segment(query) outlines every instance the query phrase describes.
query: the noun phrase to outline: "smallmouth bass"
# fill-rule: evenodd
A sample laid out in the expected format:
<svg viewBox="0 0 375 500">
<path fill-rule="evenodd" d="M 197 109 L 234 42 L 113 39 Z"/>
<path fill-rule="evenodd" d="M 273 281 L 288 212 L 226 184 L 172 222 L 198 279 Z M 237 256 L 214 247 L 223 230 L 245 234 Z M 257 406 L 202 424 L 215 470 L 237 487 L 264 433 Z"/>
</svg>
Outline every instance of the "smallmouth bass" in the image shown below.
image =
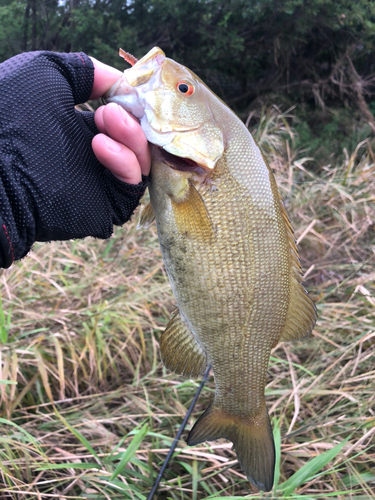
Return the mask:
<svg viewBox="0 0 375 500">
<path fill-rule="evenodd" d="M 165 56 L 164 52 L 156 47 L 138 61 L 127 53 L 121 53 L 132 65 L 106 95 L 106 102 L 116 102 L 138 118 L 151 145 L 152 163 L 149 191 L 150 201 L 141 214 L 140 227 L 147 227 L 155 218 L 164 262 L 178 307 L 160 340 L 161 357 L 165 366 L 176 373 L 193 378 L 203 374 L 208 364 L 212 364 L 215 380 L 215 396 L 213 402 L 198 420 L 190 432 L 187 442 L 191 445 L 224 437 L 232 441 L 240 463 L 250 482 L 264 491 L 272 490 L 275 462 L 274 444 L 264 394 L 270 351 L 281 341 L 303 338 L 311 332 L 316 320 L 316 307 L 302 286 L 302 274 L 292 228 L 280 197 L 273 174 L 258 146 L 243 123 L 193 72 Z"/>
</svg>

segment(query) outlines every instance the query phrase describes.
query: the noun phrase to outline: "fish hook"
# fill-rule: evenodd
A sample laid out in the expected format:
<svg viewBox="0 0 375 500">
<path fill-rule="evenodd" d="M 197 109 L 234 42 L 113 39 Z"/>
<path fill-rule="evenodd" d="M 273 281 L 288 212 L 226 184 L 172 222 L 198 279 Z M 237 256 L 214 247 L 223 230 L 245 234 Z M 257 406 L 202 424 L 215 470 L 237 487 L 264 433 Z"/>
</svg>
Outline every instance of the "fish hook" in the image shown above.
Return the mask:
<svg viewBox="0 0 375 500">
<path fill-rule="evenodd" d="M 126 61 L 132 66 L 139 60 L 135 57 L 121 48 L 119 50 L 119 56 L 123 58 Z"/>
</svg>

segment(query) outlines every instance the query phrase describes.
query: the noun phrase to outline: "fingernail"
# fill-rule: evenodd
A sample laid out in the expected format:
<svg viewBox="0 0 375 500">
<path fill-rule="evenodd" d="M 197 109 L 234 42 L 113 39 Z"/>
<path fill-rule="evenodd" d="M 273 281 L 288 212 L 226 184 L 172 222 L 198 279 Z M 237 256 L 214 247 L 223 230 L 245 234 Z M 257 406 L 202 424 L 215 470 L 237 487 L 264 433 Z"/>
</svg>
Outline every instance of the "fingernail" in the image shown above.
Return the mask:
<svg viewBox="0 0 375 500">
<path fill-rule="evenodd" d="M 136 123 L 134 119 L 119 105 L 118 104 L 121 113 L 123 117 L 125 124 L 130 128 L 134 128 L 136 125 Z"/>
<path fill-rule="evenodd" d="M 122 146 L 117 142 L 106 136 L 104 136 L 104 140 L 107 148 L 108 149 L 114 152 L 118 153 L 122 151 Z"/>
</svg>

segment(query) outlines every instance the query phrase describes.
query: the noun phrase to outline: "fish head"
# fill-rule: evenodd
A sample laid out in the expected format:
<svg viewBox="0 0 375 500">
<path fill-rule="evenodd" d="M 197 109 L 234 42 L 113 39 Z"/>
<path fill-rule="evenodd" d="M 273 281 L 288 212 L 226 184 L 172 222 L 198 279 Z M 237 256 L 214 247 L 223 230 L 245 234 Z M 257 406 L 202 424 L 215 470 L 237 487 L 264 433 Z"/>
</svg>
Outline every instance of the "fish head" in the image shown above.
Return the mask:
<svg viewBox="0 0 375 500">
<path fill-rule="evenodd" d="M 207 172 L 212 170 L 223 153 L 225 147 L 222 127 L 212 111 L 214 107 L 214 100 L 220 101 L 194 73 L 182 65 L 166 57 L 161 48 L 155 47 L 139 60 L 132 59 L 134 65 L 125 71 L 122 77 L 111 88 L 104 97 L 105 102 L 113 102 L 117 103 L 140 120 L 141 125 L 149 142 L 158 146 L 171 155 L 186 159 L 185 168 L 192 166 L 197 166 Z"/>
</svg>

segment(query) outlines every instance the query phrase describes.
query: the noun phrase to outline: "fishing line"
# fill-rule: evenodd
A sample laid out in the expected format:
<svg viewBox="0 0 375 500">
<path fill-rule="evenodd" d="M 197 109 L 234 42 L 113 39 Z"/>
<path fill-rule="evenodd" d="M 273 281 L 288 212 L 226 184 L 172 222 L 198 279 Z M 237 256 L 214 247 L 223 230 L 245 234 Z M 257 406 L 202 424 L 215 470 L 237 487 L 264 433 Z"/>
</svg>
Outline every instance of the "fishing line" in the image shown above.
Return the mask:
<svg viewBox="0 0 375 500">
<path fill-rule="evenodd" d="M 183 421 L 173 442 L 166 458 L 159 473 L 153 486 L 146 500 L 151 500 L 156 492 L 159 485 L 161 479 L 172 455 L 177 445 L 179 439 L 193 410 L 200 393 L 204 385 L 208 378 L 211 367 L 209 364 L 198 388 L 191 404 Z"/>
</svg>

